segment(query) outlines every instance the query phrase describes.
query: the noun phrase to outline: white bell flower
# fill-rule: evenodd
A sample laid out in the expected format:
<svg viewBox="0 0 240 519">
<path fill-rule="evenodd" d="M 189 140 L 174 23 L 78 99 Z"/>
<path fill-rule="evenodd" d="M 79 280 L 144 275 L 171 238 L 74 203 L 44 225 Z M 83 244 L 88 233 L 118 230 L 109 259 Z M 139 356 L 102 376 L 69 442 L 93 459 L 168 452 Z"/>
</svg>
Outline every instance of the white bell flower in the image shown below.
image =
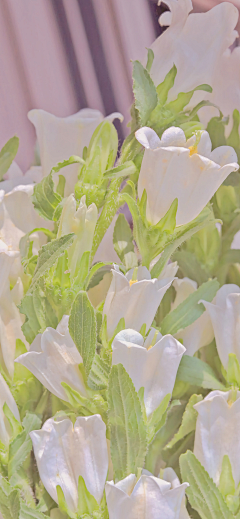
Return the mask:
<svg viewBox="0 0 240 519">
<path fill-rule="evenodd" d="M 176 99 L 179 92 L 187 92 L 202 84 L 209 84 L 213 87 L 213 80 L 215 71 L 219 69 L 221 59 L 223 54 L 233 43 L 237 35 L 235 29 L 238 19 L 238 9 L 230 3 L 224 2 L 205 13 L 197 13 L 189 14 L 192 9 L 192 4 L 191 0 L 164 0 L 172 12 L 164 13 L 160 19 L 160 25 L 171 25 L 162 35 L 157 38 L 151 47 L 154 53 L 154 59 L 151 70 L 151 76 L 156 86 L 163 82 L 166 75 L 175 63 L 177 70 L 177 74 L 173 88 L 169 91 L 169 100 Z"/>
<path fill-rule="evenodd" d="M 15 361 L 23 365 L 32 372 L 37 379 L 53 394 L 64 401 L 68 401 L 65 391 L 61 384 L 65 382 L 82 395 L 86 397 L 86 390 L 82 376 L 78 366 L 82 362 L 82 358 L 75 345 L 69 333 L 68 326 L 69 315 L 63 317 L 56 330 L 49 327 L 42 334 L 38 334 L 31 345 L 29 352 L 20 355 Z"/>
<path fill-rule="evenodd" d="M 23 287 L 20 279 L 18 279 L 17 284 L 10 291 L 10 272 L 13 264 L 19 256 L 19 252 L 9 250 L 4 243 L 0 239 L 0 361 L 2 365 L 12 377 L 14 370 L 14 360 L 16 344 L 16 339 L 21 339 L 26 345 L 26 342 L 21 327 L 23 323 L 22 317 L 16 305 L 20 303 L 20 299 L 23 295 Z"/>
<path fill-rule="evenodd" d="M 134 474 L 131 474 L 115 484 L 112 480 L 106 483 L 106 496 L 109 514 L 109 519 L 157 519 L 161 518 L 168 519 L 186 519 L 181 515 L 181 506 L 188 484 L 184 483 L 175 488 L 171 488 L 171 483 L 150 475 L 142 475 L 138 481 Z"/>
<path fill-rule="evenodd" d="M 7 384 L 0 373 L 0 440 L 4 445 L 8 445 L 10 434 L 11 436 L 11 427 L 3 411 L 3 407 L 5 403 L 6 403 L 10 410 L 13 414 L 16 419 L 20 422 L 20 417 L 17 405 L 13 397 Z"/>
<path fill-rule="evenodd" d="M 178 206 L 176 220 L 176 226 L 187 224 L 197 217 L 223 182 L 231 172 L 238 170 L 237 157 L 235 150 L 229 146 L 221 146 L 211 151 L 212 146 L 209 134 L 205 131 L 199 132 L 199 143 L 195 135 L 187 140 L 182 129 L 174 127 L 168 129 L 163 133 L 161 141 L 153 129 L 145 127 L 138 130 L 135 135 L 138 141 L 145 147 L 145 151 L 138 181 L 138 194 L 140 199 L 145 188 L 147 195 L 147 203 L 146 216 L 150 223 L 154 225 L 166 214 L 174 200 L 178 198 Z"/>
<path fill-rule="evenodd" d="M 68 251 L 70 273 L 74 276 L 78 264 L 84 252 L 91 251 L 94 233 L 98 217 L 98 211 L 96 206 L 93 202 L 88 208 L 86 204 L 86 195 L 82 196 L 78 209 L 76 209 L 76 201 L 74 196 L 72 193 L 66 200 L 62 212 L 59 225 L 57 238 L 72 233 L 76 233 L 76 238 L 73 244 Z"/>
<path fill-rule="evenodd" d="M 206 310 L 196 321 L 182 330 L 178 331 L 175 335 L 177 339 L 182 341 L 186 349 L 186 355 L 192 356 L 202 347 L 206 346 L 211 343 L 214 338 L 214 334 L 212 325 L 211 320 Z M 186 277 L 182 279 L 174 279 L 173 285 L 176 291 L 176 296 L 171 308 L 173 310 L 177 308 L 188 296 L 194 293 L 197 289 L 197 283 Z"/>
<path fill-rule="evenodd" d="M 240 305 L 240 288 L 236 285 L 232 284 L 228 284 L 222 286 L 217 292 L 215 300 L 211 303 L 204 301 L 202 301 L 212 322 L 212 324 L 215 336 L 218 353 L 221 361 L 225 369 L 227 369 L 229 357 L 228 357 L 230 353 L 236 354 L 237 359 L 240 363 L 240 327 L 239 323 Z"/>
<path fill-rule="evenodd" d="M 144 399 L 147 417 L 160 405 L 165 396 L 172 393 L 179 364 L 183 355 L 186 350 L 175 338 L 170 335 L 162 336 L 156 329 L 151 330 L 145 342 L 141 334 L 131 329 L 127 329 L 118 333 L 114 339 L 112 345 L 112 365 L 122 364 L 132 380 L 137 393 L 142 386 L 144 389 Z"/>
<path fill-rule="evenodd" d="M 33 447 L 40 477 L 46 489 L 54 501 L 58 502 L 56 486 L 60 485 L 64 494 L 67 505 L 72 512 L 76 512 L 78 504 L 78 482 L 79 476 L 83 477 L 88 491 L 93 495 L 99 504 L 103 494 L 108 468 L 108 456 L 106 434 L 106 427 L 99 414 L 87 417 L 77 417 L 74 427 L 70 419 L 65 419 L 56 421 L 52 418 L 46 421 L 41 430 L 33 431 L 30 434 L 33 443 Z"/>
<path fill-rule="evenodd" d="M 58 163 L 68 159 L 73 155 L 82 156 L 83 148 L 89 145 L 90 140 L 94 131 L 97 127 L 104 119 L 103 115 L 97 110 L 85 108 L 73 115 L 62 118 L 56 116 L 43 110 L 37 109 L 32 110 L 28 113 L 28 117 L 35 127 L 40 150 L 40 158 L 44 176 L 48 175 L 53 167 Z M 66 197 L 73 192 L 77 179 L 79 169 L 79 165 L 74 164 L 63 168 L 62 173 L 67 179 L 65 194 Z M 106 118 L 112 121 L 117 118 L 122 119 L 122 115 L 118 113 L 113 113 Z"/>
<path fill-rule="evenodd" d="M 111 284 L 107 294 L 102 314 L 107 316 L 107 332 L 110 339 L 113 335 L 115 330 L 121 318 L 125 318 L 125 327 L 140 331 L 143 324 L 146 324 L 146 331 L 148 331 L 153 321 L 155 314 L 162 299 L 165 293 L 170 286 L 174 278 L 174 275 L 164 279 L 151 279 L 151 275 L 146 267 L 139 267 L 137 271 L 136 279 L 132 279 L 134 272 L 133 268 L 125 275 L 121 273 L 118 266 L 114 265 L 112 272 L 113 276 Z"/>
<path fill-rule="evenodd" d="M 240 392 L 237 391 L 236 400 L 232 402 L 232 392 L 213 391 L 207 395 L 205 399 L 194 406 L 198 413 L 196 428 L 194 448 L 194 453 L 216 484 L 218 485 L 222 468 L 223 456 L 228 455 L 231 464 L 234 481 L 237 487 L 240 481 L 240 465 L 239 461 L 240 437 L 239 433 L 240 423 Z"/>
<path fill-rule="evenodd" d="M 171 489 L 179 488 L 177 487 L 181 486 L 181 484 L 175 472 L 172 468 L 168 467 L 160 471 L 161 477 L 163 480 L 168 481 L 171 485 Z M 190 519 L 190 517 L 187 511 L 186 506 L 186 501 L 185 494 L 182 499 L 182 501 L 180 511 L 179 519 Z"/>
</svg>

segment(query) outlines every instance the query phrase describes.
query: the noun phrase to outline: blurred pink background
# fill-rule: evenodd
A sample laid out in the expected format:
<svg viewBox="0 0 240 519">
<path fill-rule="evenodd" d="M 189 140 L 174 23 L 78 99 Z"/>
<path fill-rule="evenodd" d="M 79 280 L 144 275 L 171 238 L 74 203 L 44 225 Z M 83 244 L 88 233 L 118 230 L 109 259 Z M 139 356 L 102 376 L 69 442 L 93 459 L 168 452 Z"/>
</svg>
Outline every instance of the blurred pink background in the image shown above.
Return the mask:
<svg viewBox="0 0 240 519">
<path fill-rule="evenodd" d="M 160 33 L 158 18 L 165 8 L 157 6 L 155 0 L 0 0 L 0 68 L 1 72 L 0 87 L 0 149 L 13 134 L 20 136 L 20 144 L 17 161 L 24 172 L 30 165 L 34 155 L 35 133 L 26 113 L 33 108 L 42 108 L 58 116 L 67 116 L 87 106 L 99 109 L 104 115 L 118 110 L 126 117 L 119 136 L 123 138 L 127 131 L 128 111 L 132 101 L 131 59 L 142 59 L 146 50 Z M 215 0 L 195 0 L 193 4 L 196 11 L 207 10 L 220 1 Z M 231 2 L 240 7 L 240 0 Z"/>
</svg>

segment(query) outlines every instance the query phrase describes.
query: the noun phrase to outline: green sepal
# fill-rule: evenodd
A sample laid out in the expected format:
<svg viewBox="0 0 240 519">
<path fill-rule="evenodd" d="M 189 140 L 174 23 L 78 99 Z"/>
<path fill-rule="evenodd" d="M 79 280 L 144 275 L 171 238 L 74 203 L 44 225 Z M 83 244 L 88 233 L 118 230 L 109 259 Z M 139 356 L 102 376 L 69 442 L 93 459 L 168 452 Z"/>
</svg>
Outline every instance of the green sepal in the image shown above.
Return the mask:
<svg viewBox="0 0 240 519">
<path fill-rule="evenodd" d="M 99 509 L 99 506 L 96 500 L 90 493 L 87 488 L 84 480 L 82 476 L 79 476 L 78 483 L 78 505 L 77 512 L 80 517 L 84 516 L 84 514 L 88 514 L 90 515 L 95 511 Z"/>
<path fill-rule="evenodd" d="M 227 376 L 227 381 L 231 384 L 240 388 L 240 369 L 239 362 L 236 355 L 237 354 L 231 353 L 228 356 L 228 364 L 226 378 Z"/>
<path fill-rule="evenodd" d="M 8 406 L 6 402 L 5 402 L 3 406 L 3 412 L 9 423 L 11 427 L 12 432 L 10 437 L 12 441 L 19 433 L 23 432 L 22 431 L 22 427 L 21 423 L 17 420 Z"/>
<path fill-rule="evenodd" d="M 177 73 L 177 69 L 175 65 L 173 65 L 173 66 L 166 76 L 163 82 L 157 86 L 158 103 L 162 106 L 166 104 L 168 96 L 169 91 L 174 85 L 175 80 Z"/>
<path fill-rule="evenodd" d="M 124 215 L 119 213 L 114 229 L 113 238 L 113 242 L 114 248 L 117 254 L 121 260 L 128 270 L 137 266 L 138 264 L 137 258 L 134 251 L 134 248 L 132 232 L 128 223 Z"/>
<path fill-rule="evenodd" d="M 231 464 L 228 455 L 224 455 L 223 457 L 221 471 L 218 487 L 224 498 L 225 498 L 229 495 L 234 495 L 235 493 L 235 482 L 233 477 Z"/>
<path fill-rule="evenodd" d="M 178 431 L 171 440 L 166 446 L 165 449 L 171 449 L 176 443 L 182 439 L 191 432 L 195 430 L 198 413 L 194 408 L 194 405 L 203 400 L 202 395 L 193 394 L 190 398 L 185 409 L 180 427 Z"/>
<path fill-rule="evenodd" d="M 146 70 L 150 73 L 152 65 L 154 58 L 154 53 L 152 49 L 151 48 L 147 48 L 148 55 L 147 58 Z"/>
<path fill-rule="evenodd" d="M 239 132 L 240 118 L 240 114 L 239 112 L 236 108 L 233 112 L 233 124 L 231 132 L 228 138 L 227 139 L 227 144 L 228 146 L 232 146 L 235 150 L 237 154 L 238 158 L 238 162 L 240 159 L 240 139 Z"/>
<path fill-rule="evenodd" d="M 60 510 L 66 514 L 71 519 L 77 519 L 77 513 L 72 512 L 69 508 L 66 502 L 66 500 L 62 489 L 60 485 L 57 485 L 56 488 L 57 493 L 58 503 Z"/>
</svg>

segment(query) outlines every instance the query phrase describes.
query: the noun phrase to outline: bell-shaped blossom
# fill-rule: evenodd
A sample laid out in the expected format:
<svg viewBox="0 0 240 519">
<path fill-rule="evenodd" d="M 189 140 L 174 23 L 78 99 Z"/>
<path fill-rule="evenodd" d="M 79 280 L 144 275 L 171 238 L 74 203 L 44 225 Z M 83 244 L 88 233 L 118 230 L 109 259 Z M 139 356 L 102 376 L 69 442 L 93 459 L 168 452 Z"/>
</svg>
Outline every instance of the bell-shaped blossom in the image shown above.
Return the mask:
<svg viewBox="0 0 240 519">
<path fill-rule="evenodd" d="M 164 0 L 172 12 L 164 13 L 160 19 L 160 25 L 171 25 L 161 36 L 157 38 L 151 47 L 154 53 L 154 59 L 151 70 L 151 76 L 156 86 L 163 82 L 166 75 L 175 63 L 177 70 L 177 74 L 173 88 L 169 91 L 169 100 L 175 99 L 180 92 L 187 92 L 202 84 L 210 84 L 213 88 L 213 79 L 216 70 L 219 70 L 221 58 L 223 54 L 234 41 L 237 34 L 235 30 L 238 19 L 238 9 L 230 3 L 224 2 L 205 13 L 197 13 L 189 14 L 192 9 L 192 4 L 191 0 Z"/>
<path fill-rule="evenodd" d="M 86 196 L 84 195 L 81 199 L 78 209 L 76 209 L 76 201 L 73 194 L 67 198 L 61 214 L 58 231 L 58 237 L 72 233 L 76 233 L 76 238 L 73 244 L 68 251 L 70 273 L 74 276 L 77 267 L 84 252 L 91 251 L 94 233 L 98 215 L 98 211 L 96 206 L 93 202 L 88 208 L 86 204 Z"/>
<path fill-rule="evenodd" d="M 181 484 L 175 472 L 171 467 L 166 468 L 160 472 L 161 476 L 162 479 L 169 482 L 171 485 L 171 489 L 179 488 L 177 487 L 181 486 Z M 186 499 L 184 494 L 183 496 L 180 511 L 179 519 L 190 519 L 190 517 L 187 511 L 186 506 Z"/>
<path fill-rule="evenodd" d="M 28 117 L 35 127 L 40 151 L 40 158 L 44 176 L 48 175 L 53 167 L 58 163 L 68 159 L 73 155 L 82 156 L 83 148 L 89 144 L 92 134 L 97 127 L 104 119 L 103 115 L 97 110 L 85 108 L 75 114 L 64 118 L 57 117 L 43 110 L 36 109 L 32 110 L 28 113 Z M 65 191 L 66 197 L 74 191 L 74 186 L 77 181 L 79 166 L 75 164 L 65 167 L 61 172 L 67 180 Z M 114 113 L 108 116 L 108 120 L 112 121 L 116 118 L 122 119 L 122 115 L 118 113 Z"/>
<path fill-rule="evenodd" d="M 231 353 L 235 354 L 240 363 L 240 326 L 239 322 L 240 306 L 240 290 L 239 286 L 232 284 L 222 285 L 216 295 L 215 302 L 211 303 L 204 301 L 202 301 L 212 322 L 212 324 L 215 336 L 218 353 L 221 361 L 225 369 L 227 370 L 229 354 Z"/>
<path fill-rule="evenodd" d="M 162 337 L 160 333 L 152 328 L 145 342 L 141 334 L 131 329 L 127 329 L 118 333 L 114 339 L 112 345 L 112 361 L 113 365 L 121 363 L 124 367 L 131 378 L 137 393 L 142 386 L 144 389 L 144 399 L 147 416 L 149 416 L 160 404 L 165 396 L 172 393 L 179 364 L 183 355 L 186 350 L 175 338 L 170 335 L 166 335 Z"/>
<path fill-rule="evenodd" d="M 106 483 L 106 496 L 109 514 L 109 519 L 158 519 L 162 518 L 167 519 L 186 519 L 181 514 L 181 508 L 186 489 L 188 485 L 187 483 L 171 488 L 171 483 L 150 475 L 142 475 L 138 481 L 134 474 L 131 474 L 115 484 L 112 480 Z"/>
<path fill-rule="evenodd" d="M 13 397 L 7 384 L 0 373 L 0 440 L 4 445 L 8 444 L 11 433 L 11 427 L 3 411 L 4 404 L 6 403 L 10 410 L 13 414 L 16 419 L 20 422 L 20 417 L 17 405 Z"/>
<path fill-rule="evenodd" d="M 132 280 L 134 269 L 132 269 L 125 275 L 120 272 L 119 267 L 115 265 L 112 271 L 113 276 L 111 284 L 107 294 L 102 314 L 107 316 L 107 332 L 109 337 L 112 337 L 119 322 L 123 317 L 125 320 L 125 327 L 140 331 L 143 324 L 146 324 L 146 331 L 148 331 L 152 323 L 158 307 L 165 293 L 170 286 L 174 278 L 171 270 L 171 276 L 164 279 L 151 279 L 151 275 L 146 267 L 139 267 L 137 271 L 136 279 Z"/>
<path fill-rule="evenodd" d="M 194 448 L 194 453 L 216 484 L 218 485 L 222 468 L 223 457 L 227 455 L 230 461 L 235 485 L 238 486 L 240 481 L 240 465 L 239 461 L 240 441 L 239 429 L 240 427 L 240 391 L 232 401 L 232 392 L 213 391 L 207 395 L 205 399 L 194 406 L 198 413 L 196 428 Z"/>
<path fill-rule="evenodd" d="M 199 143 L 195 135 L 187 140 L 182 129 L 174 127 L 169 128 L 163 133 L 161 141 L 153 129 L 145 127 L 137 131 L 135 135 L 138 141 L 145 147 L 145 151 L 138 181 L 138 194 L 140 199 L 145 188 L 147 195 L 147 201 L 146 216 L 150 223 L 154 225 L 166 214 L 174 200 L 178 198 L 178 206 L 176 218 L 176 226 L 183 225 L 188 223 L 197 217 L 223 182 L 231 172 L 238 170 L 237 155 L 233 148 L 229 146 L 221 146 L 213 150 L 209 134 L 205 131 L 200 133 Z"/>
<path fill-rule="evenodd" d="M 185 346 L 187 355 L 191 356 L 202 347 L 203 347 L 211 343 L 214 338 L 214 334 L 212 325 L 211 320 L 206 310 L 199 318 L 190 325 L 176 333 L 175 336 L 178 340 L 182 340 L 184 346 Z M 176 296 L 174 301 L 172 305 L 172 310 L 176 309 L 188 296 L 194 293 L 197 289 L 197 283 L 189 278 L 183 278 L 174 280 L 173 285 L 176 291 Z"/>
<path fill-rule="evenodd" d="M 32 166 L 25 174 L 14 160 L 11 165 L 6 174 L 5 174 L 1 183 L 1 189 L 6 193 L 8 193 L 18 186 L 33 185 L 31 184 L 39 183 L 42 179 L 42 168 L 39 166 Z"/>
<path fill-rule="evenodd" d="M 11 375 L 13 375 L 14 367 L 14 360 L 16 344 L 16 340 L 20 339 L 25 343 L 25 339 L 21 329 L 22 323 L 23 325 L 22 317 L 16 305 L 20 303 L 20 299 L 23 295 L 23 288 L 20 278 L 11 291 L 10 289 L 10 280 L 9 282 L 11 267 L 19 256 L 19 252 L 9 250 L 4 243 L 0 240 L 0 362 L 8 372 Z"/>
<path fill-rule="evenodd" d="M 22 354 L 15 360 L 29 369 L 44 386 L 57 397 L 68 402 L 67 396 L 62 386 L 62 382 L 66 383 L 86 397 L 86 391 L 82 376 L 78 366 L 82 362 L 82 358 L 75 345 L 69 333 L 68 326 L 69 316 L 64 315 L 56 330 L 49 327 L 42 334 L 38 334 L 31 345 L 29 352 Z"/>
<path fill-rule="evenodd" d="M 99 414 L 87 417 L 78 417 L 74 425 L 74 427 L 70 419 L 65 419 L 56 421 L 52 418 L 46 421 L 41 430 L 33 431 L 30 434 L 33 444 L 34 452 L 41 480 L 46 489 L 54 501 L 58 502 L 57 492 L 56 487 L 59 485 L 62 489 L 67 505 L 72 512 L 76 512 L 78 503 L 78 484 L 79 476 L 83 477 L 88 491 L 94 496 L 99 504 L 103 494 L 108 468 L 108 456 L 106 434 L 106 427 Z"/>
</svg>

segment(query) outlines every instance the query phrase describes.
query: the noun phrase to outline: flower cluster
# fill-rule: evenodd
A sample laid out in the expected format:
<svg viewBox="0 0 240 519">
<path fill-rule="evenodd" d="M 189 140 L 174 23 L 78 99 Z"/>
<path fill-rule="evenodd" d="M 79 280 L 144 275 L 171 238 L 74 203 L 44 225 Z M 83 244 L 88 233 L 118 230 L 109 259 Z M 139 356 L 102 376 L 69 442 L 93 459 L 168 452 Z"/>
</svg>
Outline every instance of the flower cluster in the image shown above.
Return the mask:
<svg viewBox="0 0 240 519">
<path fill-rule="evenodd" d="M 28 118 L 35 125 L 40 159 L 24 175 L 14 160 L 18 149 L 18 137 L 11 138 L 1 151 L 0 178 L 0 519 L 191 519 L 240 519 L 240 189 L 240 104 L 239 49 L 229 50 L 236 38 L 237 10 L 231 3 L 221 3 L 205 14 L 191 14 L 192 0 L 164 0 L 170 10 L 160 17 L 160 24 L 169 26 L 149 49 L 144 63 L 133 61 L 133 83 L 134 101 L 131 111 L 130 133 L 119 151 L 117 132 L 113 123 L 121 114 L 116 113 L 104 118 L 97 110 L 85 109 L 72 116 L 61 119 L 41 110 L 31 110 Z"/>
</svg>

